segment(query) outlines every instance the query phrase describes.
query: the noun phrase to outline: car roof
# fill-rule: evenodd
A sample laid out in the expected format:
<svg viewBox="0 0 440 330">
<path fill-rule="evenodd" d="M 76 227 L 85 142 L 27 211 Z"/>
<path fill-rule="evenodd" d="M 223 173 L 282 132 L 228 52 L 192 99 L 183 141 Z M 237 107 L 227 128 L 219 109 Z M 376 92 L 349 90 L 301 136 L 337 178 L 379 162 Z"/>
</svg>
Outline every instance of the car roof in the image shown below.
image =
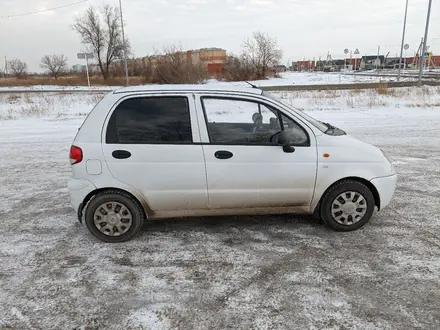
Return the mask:
<svg viewBox="0 0 440 330">
<path fill-rule="evenodd" d="M 206 84 L 196 85 L 184 84 L 180 85 L 176 84 L 175 85 L 169 84 L 171 85 L 148 85 L 134 86 L 118 89 L 113 92 L 115 94 L 127 93 L 150 92 L 224 92 L 243 93 L 247 93 L 257 95 L 261 95 L 263 91 L 261 89 L 249 87 L 223 86 L 216 84 Z"/>
</svg>

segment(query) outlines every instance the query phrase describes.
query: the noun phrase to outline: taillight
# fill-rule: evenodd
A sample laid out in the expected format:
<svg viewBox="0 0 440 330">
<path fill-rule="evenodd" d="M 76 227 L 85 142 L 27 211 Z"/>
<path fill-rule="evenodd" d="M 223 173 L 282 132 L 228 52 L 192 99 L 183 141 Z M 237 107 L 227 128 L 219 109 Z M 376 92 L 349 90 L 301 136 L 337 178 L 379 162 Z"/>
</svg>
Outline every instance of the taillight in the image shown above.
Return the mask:
<svg viewBox="0 0 440 330">
<path fill-rule="evenodd" d="M 70 153 L 70 159 L 71 165 L 77 164 L 81 162 L 83 159 L 83 154 L 82 149 L 76 146 L 71 146 Z"/>
</svg>

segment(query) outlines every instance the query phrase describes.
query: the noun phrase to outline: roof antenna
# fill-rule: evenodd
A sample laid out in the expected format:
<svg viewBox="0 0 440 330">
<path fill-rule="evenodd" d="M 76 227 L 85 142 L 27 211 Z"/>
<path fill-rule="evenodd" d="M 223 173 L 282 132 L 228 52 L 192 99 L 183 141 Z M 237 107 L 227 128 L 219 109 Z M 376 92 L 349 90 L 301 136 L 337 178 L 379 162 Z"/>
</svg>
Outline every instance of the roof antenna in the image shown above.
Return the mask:
<svg viewBox="0 0 440 330">
<path fill-rule="evenodd" d="M 251 86 L 253 88 L 259 88 L 257 86 L 247 81 L 244 81 Z"/>
</svg>

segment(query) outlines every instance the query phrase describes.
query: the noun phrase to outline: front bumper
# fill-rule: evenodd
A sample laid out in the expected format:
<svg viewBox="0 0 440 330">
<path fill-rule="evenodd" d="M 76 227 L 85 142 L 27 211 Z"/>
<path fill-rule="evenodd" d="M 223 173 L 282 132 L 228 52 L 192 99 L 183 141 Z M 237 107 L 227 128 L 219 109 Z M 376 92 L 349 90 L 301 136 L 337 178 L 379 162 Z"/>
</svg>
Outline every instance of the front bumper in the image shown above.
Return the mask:
<svg viewBox="0 0 440 330">
<path fill-rule="evenodd" d="M 379 210 L 384 208 L 390 203 L 395 192 L 396 187 L 397 183 L 397 174 L 394 174 L 390 176 L 376 178 L 372 180 L 371 181 L 371 182 L 376 188 L 379 194 L 380 200 L 380 206 Z"/>
</svg>

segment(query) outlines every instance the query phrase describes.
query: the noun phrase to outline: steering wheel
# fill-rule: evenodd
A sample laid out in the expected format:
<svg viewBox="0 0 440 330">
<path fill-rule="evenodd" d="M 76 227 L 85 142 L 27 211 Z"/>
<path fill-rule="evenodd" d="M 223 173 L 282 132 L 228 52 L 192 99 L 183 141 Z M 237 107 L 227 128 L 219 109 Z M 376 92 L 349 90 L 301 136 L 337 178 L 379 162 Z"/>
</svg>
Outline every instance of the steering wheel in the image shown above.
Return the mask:
<svg viewBox="0 0 440 330">
<path fill-rule="evenodd" d="M 280 131 L 274 134 L 270 137 L 270 140 L 269 140 L 272 145 L 279 145 L 279 144 L 277 139 L 276 144 L 273 140 L 276 135 L 278 135 L 282 133 L 282 131 Z"/>
</svg>

